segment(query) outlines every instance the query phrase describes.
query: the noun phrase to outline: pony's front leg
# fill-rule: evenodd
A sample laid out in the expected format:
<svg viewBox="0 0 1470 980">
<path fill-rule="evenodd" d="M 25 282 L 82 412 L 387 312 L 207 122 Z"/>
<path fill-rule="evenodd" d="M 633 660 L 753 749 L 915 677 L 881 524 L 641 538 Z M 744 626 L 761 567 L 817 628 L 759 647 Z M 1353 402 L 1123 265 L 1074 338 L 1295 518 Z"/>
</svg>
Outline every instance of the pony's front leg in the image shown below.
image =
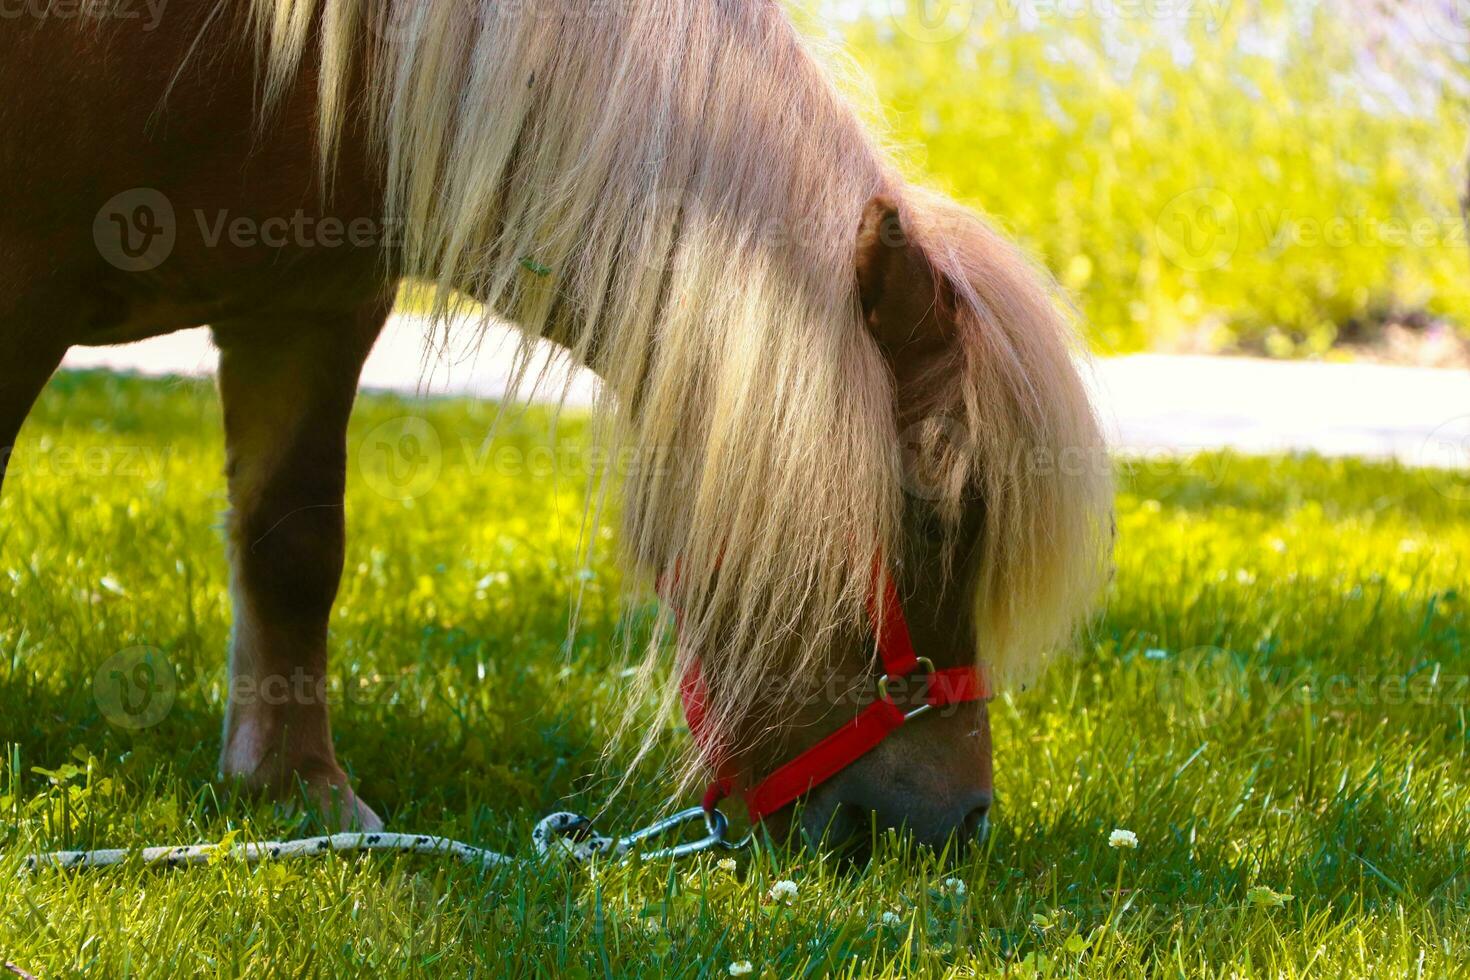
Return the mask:
<svg viewBox="0 0 1470 980">
<path fill-rule="evenodd" d="M 23 340 L 6 331 L 6 319 L 0 316 L 0 348 L 8 344 L 14 348 L 8 362 L 0 370 L 0 489 L 3 489 L 5 475 L 11 460 L 18 434 L 37 397 L 60 362 L 67 348 L 60 345 L 49 345 L 29 350 Z"/>
<path fill-rule="evenodd" d="M 346 429 L 363 363 L 387 317 L 387 302 L 335 316 L 223 323 L 213 329 L 220 350 L 219 387 L 223 404 L 231 512 L 228 528 L 234 621 L 230 653 L 230 688 L 220 766 L 222 775 L 242 780 L 251 788 L 288 801 L 304 786 L 312 802 L 342 827 L 381 828 L 381 819 L 356 796 L 335 756 L 329 723 L 327 697 L 328 622 L 342 571 L 345 529 Z"/>
</svg>

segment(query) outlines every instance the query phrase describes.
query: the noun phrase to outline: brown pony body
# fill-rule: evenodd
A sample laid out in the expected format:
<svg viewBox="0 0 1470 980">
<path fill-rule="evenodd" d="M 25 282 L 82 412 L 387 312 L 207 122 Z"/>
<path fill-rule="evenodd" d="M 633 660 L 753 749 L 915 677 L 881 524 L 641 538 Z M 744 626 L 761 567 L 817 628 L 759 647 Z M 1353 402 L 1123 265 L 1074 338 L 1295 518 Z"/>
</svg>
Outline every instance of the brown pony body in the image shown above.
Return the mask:
<svg viewBox="0 0 1470 980">
<path fill-rule="evenodd" d="M 624 490 L 624 552 L 645 581 L 680 566 L 675 602 L 685 617 L 679 657 L 703 660 L 723 744 L 756 773 L 840 725 L 871 678 L 874 650 L 864 608 L 877 555 L 897 576 L 920 651 L 944 667 L 983 656 L 1001 679 L 1025 677 L 1078 619 L 1102 575 L 1108 498 L 1101 444 L 1071 353 L 1069 329 L 1045 281 L 974 215 L 901 182 L 817 69 L 777 7 L 758 0 L 703 4 L 650 1 L 606 8 L 601 18 L 487 1 L 232 0 L 165 13 L 152 28 L 104 16 L 6 21 L 0 38 L 0 126 L 0 447 L 12 447 L 28 409 L 69 346 L 119 343 L 208 323 L 218 344 L 227 446 L 234 630 L 221 772 L 277 794 L 303 780 L 322 803 L 346 803 L 346 819 L 376 825 L 334 757 L 325 703 L 239 696 L 279 677 L 311 691 L 327 672 L 327 624 L 342 568 L 347 422 L 361 369 L 404 274 L 436 283 L 445 324 L 464 295 L 563 345 L 607 380 L 606 437 L 676 465 L 639 471 Z M 983 815 L 991 791 L 988 725 L 983 704 L 910 726 L 812 796 L 808 826 L 840 824 L 842 803 L 935 840 Z M 770 676 L 836 679 L 816 701 L 750 681 Z M 165 259 L 143 255 L 163 221 L 173 231 Z"/>
</svg>

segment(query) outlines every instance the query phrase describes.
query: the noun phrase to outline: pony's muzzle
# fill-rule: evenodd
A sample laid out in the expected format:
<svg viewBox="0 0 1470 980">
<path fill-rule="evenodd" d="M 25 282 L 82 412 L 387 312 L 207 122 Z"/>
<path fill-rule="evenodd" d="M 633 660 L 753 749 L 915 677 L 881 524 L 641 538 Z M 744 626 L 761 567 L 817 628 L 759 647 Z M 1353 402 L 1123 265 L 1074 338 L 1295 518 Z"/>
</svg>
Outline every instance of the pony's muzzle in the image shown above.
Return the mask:
<svg viewBox="0 0 1470 980">
<path fill-rule="evenodd" d="M 936 710 L 901 726 L 887 739 L 828 782 L 810 791 L 800 811 L 801 830 L 808 840 L 834 850 L 875 840 L 891 831 L 916 844 L 942 851 L 959 852 L 986 839 L 993 807 L 993 790 L 988 711 L 984 702 L 974 702 L 950 711 Z"/>
<path fill-rule="evenodd" d="M 948 850 L 957 856 L 970 845 L 983 845 L 989 836 L 992 799 L 989 793 L 978 793 L 956 807 L 935 813 L 900 815 L 861 803 L 841 802 L 831 808 L 814 799 L 815 806 L 808 806 L 802 820 L 802 829 L 808 842 L 825 851 L 867 853 L 869 846 L 885 833 L 894 831 L 920 845 L 938 851 Z"/>
</svg>

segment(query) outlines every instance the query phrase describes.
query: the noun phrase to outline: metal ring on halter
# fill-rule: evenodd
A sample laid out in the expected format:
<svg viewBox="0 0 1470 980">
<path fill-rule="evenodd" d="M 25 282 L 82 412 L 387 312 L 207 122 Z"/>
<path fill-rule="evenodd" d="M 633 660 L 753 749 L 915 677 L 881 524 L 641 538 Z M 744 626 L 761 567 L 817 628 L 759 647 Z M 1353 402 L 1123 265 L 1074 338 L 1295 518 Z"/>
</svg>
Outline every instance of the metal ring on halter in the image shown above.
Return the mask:
<svg viewBox="0 0 1470 980">
<path fill-rule="evenodd" d="M 707 833 L 703 838 L 651 851 L 641 852 L 643 859 L 679 858 L 718 848 L 726 850 L 742 849 L 751 840 L 749 836 L 735 843 L 727 839 L 729 826 L 727 818 L 716 808 L 708 810 L 701 806 L 686 809 L 619 839 L 615 850 L 621 854 L 629 853 L 642 843 L 680 828 L 699 819 L 704 821 Z"/>
<path fill-rule="evenodd" d="M 877 687 L 879 698 L 885 701 L 892 701 L 889 692 L 889 685 L 891 681 L 905 679 L 917 673 L 921 673 L 928 677 L 935 674 L 936 670 L 935 666 L 929 658 L 921 656 L 917 658 L 918 669 L 909 674 L 898 677 L 887 675 L 879 678 Z M 933 706 L 927 702 L 904 714 L 905 723 L 929 711 Z"/>
</svg>

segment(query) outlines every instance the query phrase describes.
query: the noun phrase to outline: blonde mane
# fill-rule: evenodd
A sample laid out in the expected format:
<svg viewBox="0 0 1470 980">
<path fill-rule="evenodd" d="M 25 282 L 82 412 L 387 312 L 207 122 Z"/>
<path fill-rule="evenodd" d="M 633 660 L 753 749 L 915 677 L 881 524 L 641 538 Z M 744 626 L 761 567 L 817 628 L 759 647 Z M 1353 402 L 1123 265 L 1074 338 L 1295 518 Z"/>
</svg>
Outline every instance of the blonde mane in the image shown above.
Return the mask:
<svg viewBox="0 0 1470 980">
<path fill-rule="evenodd" d="M 1033 673 L 1044 650 L 1070 630 L 1097 583 L 1106 480 L 1019 473 L 1012 461 L 1022 447 L 1091 450 L 1101 443 L 1069 352 L 1069 330 L 1045 284 L 1008 245 L 972 216 L 956 225 L 952 206 L 907 189 L 772 0 L 590 0 L 584 5 L 498 0 L 252 0 L 262 48 L 267 107 L 315 66 L 324 174 L 345 124 L 365 118 L 386 170 L 386 218 L 401 230 L 403 273 L 432 281 L 443 323 L 465 293 L 519 325 L 528 339 L 552 337 L 604 378 L 610 409 L 599 435 L 634 448 L 641 463 L 622 488 L 623 549 L 644 582 L 663 575 L 665 599 L 680 613 L 681 658 L 698 651 L 712 689 L 715 731 L 764 711 L 762 678 L 820 671 L 835 639 L 862 625 L 876 556 L 899 552 L 902 491 L 892 376 L 860 317 L 854 282 L 855 232 L 865 204 L 878 191 L 900 196 L 938 273 L 955 279 L 970 340 L 952 378 L 954 406 L 981 437 L 974 453 L 949 461 L 957 484 L 978 476 L 989 507 L 985 566 L 978 574 L 979 652 L 1001 676 Z"/>
</svg>

